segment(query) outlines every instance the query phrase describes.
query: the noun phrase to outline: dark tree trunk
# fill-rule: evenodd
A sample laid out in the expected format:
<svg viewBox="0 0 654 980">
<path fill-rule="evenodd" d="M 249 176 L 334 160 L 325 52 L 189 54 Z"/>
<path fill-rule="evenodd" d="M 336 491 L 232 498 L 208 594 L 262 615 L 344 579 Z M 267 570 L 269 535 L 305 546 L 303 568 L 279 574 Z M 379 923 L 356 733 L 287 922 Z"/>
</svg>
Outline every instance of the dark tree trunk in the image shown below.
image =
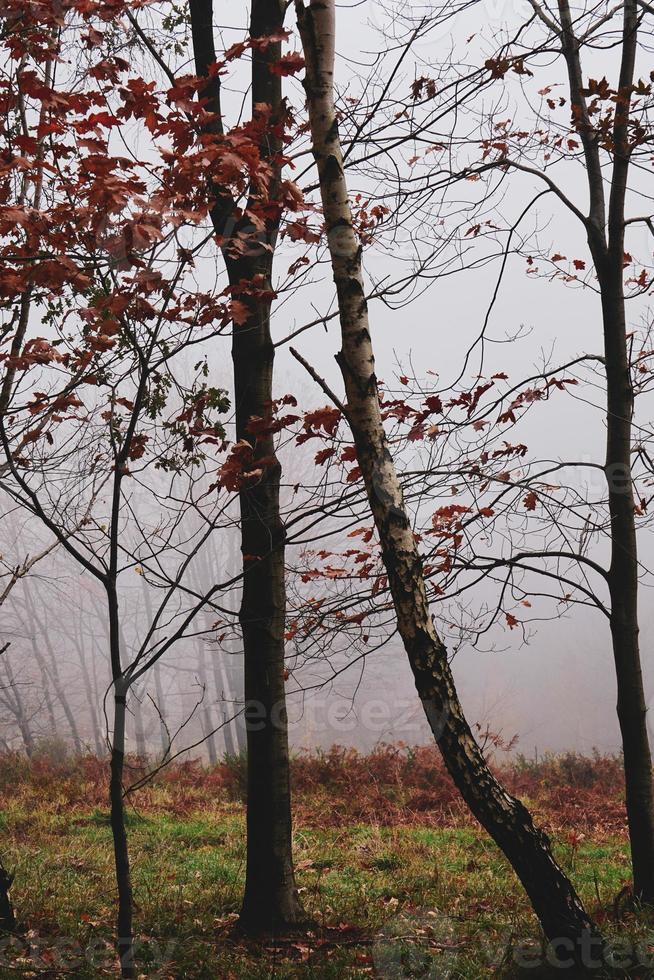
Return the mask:
<svg viewBox="0 0 654 980">
<path fill-rule="evenodd" d="M 569 879 L 555 862 L 547 836 L 535 826 L 523 803 L 509 795 L 491 772 L 463 714 L 449 666 L 447 652 L 438 635 L 430 613 L 421 561 L 395 467 L 388 449 L 380 409 L 361 260 L 361 246 L 353 225 L 333 98 L 333 71 L 335 47 L 335 0 L 312 0 L 309 10 L 298 0 L 298 15 L 307 65 L 306 85 L 313 142 L 340 314 L 342 349 L 337 358 L 342 372 L 347 399 L 345 408 L 380 543 L 400 633 L 415 680 L 417 692 L 447 768 L 470 809 L 505 854 L 525 888 L 543 928 L 555 951 L 581 960 L 583 943 L 597 933 Z"/>
<path fill-rule="evenodd" d="M 125 726 L 126 714 L 126 694 L 120 689 L 114 694 L 114 729 L 112 745 L 110 769 L 110 820 L 113 839 L 118 899 L 117 926 L 117 948 L 121 969 L 121 975 L 125 978 L 134 978 L 136 974 L 133 947 L 133 900 L 123 791 Z"/>
<path fill-rule="evenodd" d="M 247 321 L 233 327 L 232 353 L 233 357 L 237 440 L 245 439 L 253 445 L 255 459 L 267 460 L 261 477 L 240 491 L 243 568 L 243 593 L 239 616 L 244 644 L 244 687 L 247 733 L 247 846 L 246 883 L 241 915 L 241 925 L 250 932 L 275 931 L 298 925 L 304 918 L 296 887 L 293 868 L 288 739 L 284 675 L 286 599 L 284 557 L 285 532 L 279 509 L 280 471 L 272 435 L 253 436 L 248 426 L 251 418 L 270 419 L 272 410 L 274 350 L 270 330 L 270 301 L 247 295 L 238 296 L 248 307 Z M 226 239 L 223 251 L 230 284 L 250 283 L 256 275 L 263 290 L 271 290 L 272 259 L 280 217 L 267 221 L 265 240 L 258 249 L 246 219 L 230 224 L 233 206 L 215 187 L 216 204 L 212 216 L 217 233 Z M 270 105 L 273 119 L 282 107 L 281 77 L 268 69 L 282 55 L 279 41 L 252 52 L 252 106 Z M 209 66 L 215 59 L 211 0 L 190 0 L 196 73 L 205 78 Z M 281 0 L 252 0 L 250 30 L 252 37 L 267 37 L 281 30 L 285 6 Z M 282 150 L 281 140 L 269 130 L 260 148 L 263 156 L 271 163 L 273 174 L 268 193 L 271 201 L 276 202 L 280 168 L 276 157 Z M 219 117 L 220 90 L 217 75 L 201 93 Z M 251 254 L 238 257 L 238 250 L 229 248 L 243 234 L 247 236 Z M 219 132 L 222 124 L 217 118 L 211 131 Z"/>
<path fill-rule="evenodd" d="M 110 804 L 110 823 L 112 832 L 118 897 L 116 949 L 118 953 L 122 977 L 130 980 L 136 976 L 133 942 L 133 899 L 123 789 L 126 725 L 126 705 L 129 686 L 122 673 L 118 598 L 114 580 L 110 578 L 106 584 L 109 616 L 109 636 L 114 702 L 114 728 L 111 748 L 109 800 Z"/>
<path fill-rule="evenodd" d="M 602 298 L 607 390 L 607 432 L 605 468 L 611 524 L 611 560 L 608 577 L 611 606 L 610 623 L 617 684 L 617 712 L 621 731 L 624 761 L 626 797 L 635 894 L 640 902 L 654 903 L 654 800 L 652 782 L 652 763 L 647 724 L 647 707 L 642 674 L 639 644 L 638 591 L 638 562 L 634 496 L 631 471 L 632 423 L 634 399 L 629 360 L 623 285 L 623 248 L 621 243 L 618 252 L 610 249 L 596 260 Z"/>
<path fill-rule="evenodd" d="M 9 873 L 0 861 L 0 931 L 11 932 L 15 931 L 16 923 L 15 914 L 10 894 L 10 889 L 13 882 L 13 875 Z"/>
<path fill-rule="evenodd" d="M 252 931 L 275 930 L 299 923 L 303 917 L 293 873 L 288 739 L 285 697 L 285 607 L 284 528 L 280 519 L 279 502 L 280 467 L 275 457 L 273 438 L 265 434 L 254 439 L 247 426 L 251 417 L 270 418 L 272 397 L 272 372 L 274 351 L 270 335 L 269 305 L 249 300 L 251 314 L 246 323 L 234 329 L 233 342 L 237 437 L 254 443 L 255 457 L 269 460 L 260 479 L 240 492 L 244 570 L 242 602 L 239 616 L 243 634 L 248 773 L 247 780 L 247 855 L 246 884 L 241 916 L 244 927 Z M 228 262 L 232 282 L 261 273 L 269 282 L 270 260 L 265 255 L 257 262 Z"/>
<path fill-rule="evenodd" d="M 617 710 L 623 746 L 627 811 L 632 859 L 634 895 L 641 902 L 654 905 L 654 801 L 651 752 L 647 727 L 647 704 L 644 691 L 639 644 L 638 589 L 639 567 L 631 461 L 633 436 L 634 389 L 632 381 L 624 294 L 625 204 L 631 152 L 629 125 L 637 43 L 638 15 L 636 0 L 626 0 L 623 10 L 622 54 L 613 130 L 614 157 L 606 222 L 602 173 L 587 169 L 592 207 L 588 222 L 588 240 L 598 279 L 601 296 L 607 397 L 605 469 L 611 527 L 611 558 L 608 575 L 611 605 L 610 624 L 617 685 Z M 564 43 L 568 64 L 576 68 L 570 50 L 574 42 L 568 0 L 560 0 L 566 31 Z M 580 117 L 586 129 L 585 103 L 582 89 L 572 76 L 570 85 L 582 107 Z M 587 158 L 593 155 L 594 145 L 588 145 Z"/>
</svg>

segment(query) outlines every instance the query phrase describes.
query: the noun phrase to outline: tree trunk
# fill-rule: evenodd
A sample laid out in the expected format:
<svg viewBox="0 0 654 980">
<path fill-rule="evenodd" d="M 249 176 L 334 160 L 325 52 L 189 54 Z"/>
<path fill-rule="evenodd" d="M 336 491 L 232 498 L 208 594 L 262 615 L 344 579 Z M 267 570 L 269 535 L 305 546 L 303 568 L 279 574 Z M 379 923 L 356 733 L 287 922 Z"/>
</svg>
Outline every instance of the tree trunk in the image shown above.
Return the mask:
<svg viewBox="0 0 654 980">
<path fill-rule="evenodd" d="M 654 802 L 652 782 L 652 763 L 647 724 L 647 708 L 640 660 L 638 606 L 638 563 L 634 497 L 631 469 L 632 423 L 634 399 L 629 360 L 623 284 L 623 243 L 619 242 L 596 260 L 602 300 L 607 390 L 607 428 L 605 468 L 611 524 L 611 560 L 608 577 L 611 606 L 610 624 L 617 683 L 617 711 L 621 732 L 624 759 L 626 802 L 631 849 L 635 897 L 641 902 L 654 903 Z"/>
<path fill-rule="evenodd" d="M 203 689 L 202 724 L 203 735 L 207 748 L 209 763 L 211 767 L 215 767 L 217 763 L 217 757 L 215 733 L 215 727 L 209 697 L 209 683 L 206 660 L 206 653 L 202 641 L 198 641 L 197 650 L 197 670 Z"/>
<path fill-rule="evenodd" d="M 279 512 L 280 468 L 271 434 L 252 435 L 248 428 L 251 418 L 271 419 L 274 351 L 270 331 L 270 300 L 247 294 L 238 297 L 249 308 L 246 322 L 233 326 L 232 344 L 237 437 L 253 444 L 255 459 L 266 460 L 261 478 L 240 490 L 243 591 L 239 616 L 244 644 L 244 687 L 247 733 L 247 852 L 245 889 L 240 922 L 249 932 L 275 931 L 299 925 L 304 919 L 293 872 L 288 736 L 285 697 L 284 637 L 286 605 L 284 555 L 285 532 Z M 240 218 L 219 187 L 212 188 L 217 201 L 212 214 L 215 231 L 224 238 L 223 252 L 230 284 L 249 283 L 259 275 L 258 287 L 271 292 L 272 259 L 280 216 L 266 221 L 264 241 L 257 249 L 247 218 Z M 207 72 L 215 57 L 211 0 L 190 0 L 196 75 L 209 79 L 201 94 L 217 116 L 209 132 L 222 131 L 219 77 Z M 281 77 L 269 69 L 282 56 L 279 40 L 253 51 L 251 102 L 255 114 L 263 103 L 271 108 L 271 124 L 282 107 Z M 269 37 L 281 31 L 286 4 L 282 0 L 251 0 L 250 36 Z M 283 151 L 282 140 L 269 126 L 259 150 L 272 167 L 268 193 L 270 201 L 275 205 L 280 175 L 278 156 Z M 240 235 L 248 236 L 249 255 L 243 256 L 229 244 L 238 245 Z M 254 208 L 261 189 L 253 188 Z"/>
<path fill-rule="evenodd" d="M 21 694 L 15 679 L 9 658 L 5 655 L 3 662 L 8 683 L 6 692 L 7 706 L 14 716 L 28 759 L 33 757 L 35 748 L 34 737 L 32 733 Z"/>
<path fill-rule="evenodd" d="M 137 758 L 142 762 L 147 762 L 147 745 L 145 731 L 143 723 L 143 704 L 136 689 L 132 687 L 131 711 L 134 721 L 134 732 Z"/>
<path fill-rule="evenodd" d="M 123 686 L 119 685 L 115 687 L 114 702 L 114 728 L 112 744 L 110 771 L 110 822 L 112 831 L 118 896 L 117 931 L 117 945 L 122 977 L 133 979 L 136 975 L 133 946 L 133 901 L 123 791 L 124 754 L 126 711 L 126 694 Z"/>
<path fill-rule="evenodd" d="M 157 660 L 153 667 L 155 686 L 156 708 L 158 719 L 159 731 L 162 759 L 166 757 L 170 749 L 170 734 L 167 727 L 165 711 L 165 701 L 161 676 L 161 663 Z M 154 621 L 154 615 L 149 585 L 146 579 L 142 577 L 142 586 L 146 618 L 146 629 L 149 630 Z"/>
<path fill-rule="evenodd" d="M 35 633 L 32 631 L 30 635 L 32 650 L 34 654 L 40 670 L 43 684 L 44 696 L 49 725 L 52 734 L 55 739 L 58 733 L 56 719 L 50 691 L 50 677 L 43 657 L 41 653 L 37 642 Z"/>
<path fill-rule="evenodd" d="M 72 737 L 75 754 L 79 756 L 83 755 L 83 748 L 76 720 L 59 673 L 57 656 L 50 638 L 47 621 L 41 620 L 38 614 L 32 596 L 31 588 L 25 583 L 25 595 L 31 619 L 37 624 L 44 643 L 49 656 L 49 663 L 42 657 L 38 658 L 51 682 L 57 697 L 63 709 Z M 34 637 L 33 645 L 38 641 Z"/>
<path fill-rule="evenodd" d="M 270 305 L 249 300 L 250 316 L 244 325 L 234 328 L 233 341 L 237 438 L 253 442 L 256 458 L 269 460 L 260 479 L 240 492 L 242 548 L 244 559 L 243 593 L 239 617 L 243 633 L 245 714 L 247 733 L 247 857 L 246 884 L 240 920 L 248 931 L 275 930 L 296 924 L 304 919 L 295 884 L 292 857 L 292 837 L 287 718 L 285 700 L 285 618 L 286 608 L 284 551 L 285 533 L 279 510 L 280 465 L 276 459 L 273 438 L 267 434 L 254 439 L 247 427 L 251 417 L 271 418 L 273 350 L 270 334 Z M 270 261 L 266 254 L 257 262 L 229 262 L 230 281 L 249 279 L 261 272 L 269 285 Z"/>
<path fill-rule="evenodd" d="M 42 634 L 50 659 L 50 664 L 45 667 L 52 681 L 55 692 L 64 712 L 72 737 L 75 754 L 79 756 L 83 755 L 83 747 L 74 713 L 72 709 L 60 677 L 57 663 L 56 654 L 47 633 L 47 624 L 42 624 Z"/>
<path fill-rule="evenodd" d="M 126 725 L 126 707 L 129 684 L 123 675 L 121 663 L 121 635 L 118 600 L 114 577 L 106 582 L 109 623 L 109 639 L 114 701 L 114 722 L 110 761 L 110 785 L 109 789 L 110 819 L 113 841 L 118 900 L 116 949 L 118 953 L 122 977 L 130 979 L 136 977 L 133 941 L 133 899 L 123 791 Z"/>
<path fill-rule="evenodd" d="M 0 860 L 0 931 L 9 932 L 13 932 L 16 926 L 16 922 L 14 910 L 10 894 L 10 889 L 13 882 L 13 875 L 9 873 Z"/>
<path fill-rule="evenodd" d="M 333 99 L 333 72 L 335 41 L 335 0 L 312 0 L 309 10 L 297 0 L 298 16 L 307 65 L 306 82 L 314 155 L 317 163 L 328 240 L 339 305 L 343 349 L 338 356 L 347 395 L 346 411 L 380 543 L 401 635 L 421 702 L 446 766 L 472 812 L 505 854 L 526 890 L 545 933 L 556 951 L 581 959 L 580 944 L 596 931 L 573 887 L 553 857 L 548 837 L 535 826 L 525 806 L 507 793 L 489 769 L 467 723 L 458 698 L 444 645 L 437 634 L 429 609 L 421 562 L 393 461 L 388 449 L 380 411 L 361 262 L 361 248 L 352 220 Z"/>
<path fill-rule="evenodd" d="M 86 660 L 82 634 L 80 642 L 75 644 L 83 680 L 85 692 L 88 702 L 93 736 L 96 755 L 99 759 L 103 756 L 105 751 L 97 709 L 96 698 Z"/>
<path fill-rule="evenodd" d="M 638 564 L 634 499 L 631 465 L 634 396 L 629 359 L 624 289 L 625 204 L 631 155 L 631 105 L 638 40 L 639 12 L 636 0 L 624 2 L 620 71 L 613 122 L 613 160 L 607 213 L 604 188 L 607 178 L 599 153 L 603 141 L 589 112 L 580 55 L 581 44 L 574 32 L 576 22 L 568 0 L 558 0 L 562 49 L 567 65 L 573 119 L 583 145 L 589 193 L 589 213 L 585 226 L 601 294 L 607 399 L 606 454 L 605 463 L 611 530 L 611 560 L 607 577 L 611 603 L 610 624 L 617 685 L 617 710 L 623 745 L 627 811 L 630 837 L 635 897 L 642 902 L 654 903 L 654 807 L 651 754 L 646 719 L 647 707 L 643 684 L 638 637 Z"/>
<path fill-rule="evenodd" d="M 226 755 L 234 756 L 239 754 L 239 748 L 236 743 L 234 737 L 235 728 L 233 727 L 235 723 L 228 720 L 234 712 L 226 706 L 225 701 L 231 699 L 231 689 L 228 693 L 225 686 L 224 669 L 221 673 L 218 657 L 218 653 L 212 653 L 214 682 L 217 696 L 224 702 L 221 711 L 223 720 L 223 735 Z"/>
<path fill-rule="evenodd" d="M 165 718 L 164 698 L 163 687 L 161 679 L 160 665 L 157 661 L 154 666 L 155 692 L 157 700 L 157 708 L 159 723 L 160 741 L 162 754 L 162 758 L 166 757 L 170 749 L 170 745 L 169 734 Z"/>
</svg>

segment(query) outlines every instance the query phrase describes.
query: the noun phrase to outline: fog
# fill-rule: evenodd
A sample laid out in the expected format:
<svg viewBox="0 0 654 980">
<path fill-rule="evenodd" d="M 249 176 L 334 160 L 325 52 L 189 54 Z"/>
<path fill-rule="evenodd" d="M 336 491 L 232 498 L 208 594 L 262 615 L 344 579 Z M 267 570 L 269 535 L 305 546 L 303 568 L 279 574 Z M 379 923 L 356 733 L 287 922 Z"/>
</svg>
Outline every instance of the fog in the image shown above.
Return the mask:
<svg viewBox="0 0 654 980">
<path fill-rule="evenodd" d="M 528 276 L 523 254 L 511 254 L 493 305 L 500 258 L 448 277 L 436 277 L 415 299 L 369 304 L 379 376 L 392 388 L 403 371 L 425 378 L 431 370 L 440 389 L 452 384 L 488 316 L 483 365 L 474 360 L 467 374 L 504 372 L 517 380 L 548 364 L 562 363 L 601 347 L 599 304 L 593 289 L 553 278 Z M 469 722 L 515 742 L 512 751 L 530 755 L 564 750 L 616 752 L 620 749 L 608 623 L 599 611 L 545 601 L 536 604 L 525 631 L 497 627 L 482 643 L 461 643 L 452 666 Z M 59 549 L 42 560 L 15 588 L 2 610 L 2 640 L 12 644 L 1 660 L 0 737 L 6 747 L 25 748 L 25 726 L 32 737 L 64 750 L 64 745 L 102 752 L 106 724 L 102 706 L 110 681 L 102 588 Z M 425 743 L 430 736 L 414 691 L 410 669 L 398 639 L 380 626 L 375 650 L 344 637 L 320 660 L 289 641 L 289 712 L 291 745 L 298 750 L 339 744 L 367 751 L 380 742 Z M 242 666 L 236 620 L 240 587 L 234 583 L 220 597 L 224 626 L 216 627 L 217 611 L 205 609 L 188 635 L 176 642 L 137 688 L 137 705 L 132 705 L 128 749 L 155 755 L 171 751 L 207 759 L 242 748 Z M 529 413 L 519 433 L 534 458 L 603 461 L 603 391 L 597 387 L 563 392 Z M 357 91 L 352 72 L 364 74 L 388 17 L 382 5 L 341 4 L 339 82 Z M 322 266 L 310 282 L 279 304 L 272 324 L 278 342 L 307 323 L 333 311 L 333 290 Z M 574 221 L 551 196 L 540 202 L 524 228 L 544 248 L 589 260 L 588 249 Z M 233 510 L 191 568 L 202 590 L 237 575 L 240 556 Z M 51 543 L 40 524 L 4 499 L 1 554 L 6 571 Z M 161 596 L 133 566 L 122 587 L 126 648 L 135 651 L 146 641 L 152 606 Z M 342 386 L 334 357 L 339 345 L 337 321 L 333 318 L 296 336 L 295 345 L 339 393 Z M 651 650 L 654 633 L 648 572 L 653 555 L 651 531 L 646 527 L 640 535 L 642 656 L 648 699 L 654 690 Z M 366 252 L 366 271 L 372 283 L 400 277 L 415 259 L 415 242 L 411 235 Z M 276 354 L 277 395 L 294 392 L 303 407 L 323 406 L 325 398 L 281 343 Z M 537 176 L 519 175 L 503 191 L 502 216 L 509 227 L 540 186 Z M 423 40 L 405 74 L 409 80 L 451 53 L 451 38 L 444 29 Z M 483 6 L 488 23 L 473 22 L 481 51 L 503 24 L 514 24 L 522 9 L 490 3 Z M 286 444 L 280 450 L 287 487 L 310 470 L 314 447 L 305 454 Z M 212 363 L 212 381 L 229 389 L 229 338 L 221 339 L 224 349 Z M 140 489 L 134 498 L 148 527 L 157 526 L 157 498 Z M 232 28 L 222 31 L 225 45 L 242 33 L 243 7 L 233 2 L 225 5 Z M 563 174 L 568 194 L 585 207 L 583 172 L 573 168 Z M 646 295 L 630 306 L 630 324 L 640 329 L 650 316 Z M 353 176 L 353 191 L 377 192 L 368 173 Z M 645 232 L 635 231 L 632 251 L 653 251 Z M 493 603 L 494 591 L 481 584 L 471 602 Z M 302 547 L 290 543 L 288 561 L 292 570 L 300 564 Z M 641 426 L 652 417 L 647 395 L 637 409 Z M 457 45 L 468 36 L 469 14 L 456 27 Z M 283 243 L 276 267 L 285 270 L 291 250 Z M 198 273 L 209 281 L 217 270 L 209 259 Z M 294 105 L 301 107 L 300 85 L 289 81 Z M 440 500 L 431 498 L 420 506 L 436 508 Z M 304 187 L 313 180 L 309 172 L 300 181 Z"/>
</svg>

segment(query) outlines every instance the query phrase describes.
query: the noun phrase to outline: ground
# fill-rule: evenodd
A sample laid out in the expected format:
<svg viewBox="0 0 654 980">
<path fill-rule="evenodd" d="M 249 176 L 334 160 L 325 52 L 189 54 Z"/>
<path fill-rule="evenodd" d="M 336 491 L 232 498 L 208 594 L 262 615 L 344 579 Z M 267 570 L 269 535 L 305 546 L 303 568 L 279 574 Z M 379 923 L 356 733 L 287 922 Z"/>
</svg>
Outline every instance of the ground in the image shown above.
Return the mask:
<svg viewBox="0 0 654 980">
<path fill-rule="evenodd" d="M 431 750 L 382 749 L 368 758 L 341 751 L 295 760 L 295 860 L 302 900 L 316 925 L 307 935 L 258 944 L 242 939 L 235 927 L 243 883 L 245 851 L 241 760 L 232 760 L 210 771 L 194 764 L 172 769 L 130 797 L 129 823 L 141 975 L 164 978 L 363 978 L 516 976 L 540 977 L 537 926 L 518 884 L 493 843 L 471 822 Z M 0 977 L 99 977 L 116 975 L 111 941 L 114 910 L 111 838 L 106 816 L 104 763 L 92 758 L 55 764 L 47 754 L 29 766 L 16 756 L 0 760 L 1 857 L 16 876 L 12 894 L 22 927 L 18 937 L 0 942 Z M 526 798 L 552 834 L 557 856 L 606 934 L 631 944 L 644 964 L 653 955 L 649 941 L 654 938 L 654 919 L 630 908 L 627 892 L 629 873 L 619 760 L 567 758 L 503 765 L 503 778 Z M 630 976 L 649 976 L 646 967 Z"/>
</svg>

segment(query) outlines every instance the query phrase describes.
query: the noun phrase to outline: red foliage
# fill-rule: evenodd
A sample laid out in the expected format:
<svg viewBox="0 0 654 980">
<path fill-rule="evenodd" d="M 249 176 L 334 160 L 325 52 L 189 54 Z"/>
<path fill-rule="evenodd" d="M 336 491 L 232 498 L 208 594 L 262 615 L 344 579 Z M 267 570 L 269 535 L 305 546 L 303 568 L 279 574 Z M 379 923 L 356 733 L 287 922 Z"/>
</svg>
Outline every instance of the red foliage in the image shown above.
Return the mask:
<svg viewBox="0 0 654 980">
<path fill-rule="evenodd" d="M 297 824 L 323 828 L 359 822 L 384 826 L 405 825 L 456 826 L 475 824 L 434 747 L 379 746 L 367 755 L 341 746 L 297 754 L 290 762 Z M 622 764 L 618 757 L 596 755 L 589 757 L 571 753 L 530 762 L 522 757 L 493 766 L 510 792 L 528 801 L 539 822 L 558 835 L 572 832 L 600 835 L 627 835 Z M 88 812 L 90 807 L 107 808 L 108 763 L 93 756 L 55 762 L 50 754 L 38 755 L 30 762 L 17 753 L 0 755 L 0 807 L 27 789 L 38 795 L 46 807 L 48 799 L 67 811 Z M 245 761 L 237 756 L 208 769 L 196 760 L 171 764 L 156 775 L 135 797 L 140 812 L 168 813 L 183 816 L 244 796 Z M 129 758 L 127 783 L 142 777 L 146 771 L 143 761 Z"/>
</svg>

